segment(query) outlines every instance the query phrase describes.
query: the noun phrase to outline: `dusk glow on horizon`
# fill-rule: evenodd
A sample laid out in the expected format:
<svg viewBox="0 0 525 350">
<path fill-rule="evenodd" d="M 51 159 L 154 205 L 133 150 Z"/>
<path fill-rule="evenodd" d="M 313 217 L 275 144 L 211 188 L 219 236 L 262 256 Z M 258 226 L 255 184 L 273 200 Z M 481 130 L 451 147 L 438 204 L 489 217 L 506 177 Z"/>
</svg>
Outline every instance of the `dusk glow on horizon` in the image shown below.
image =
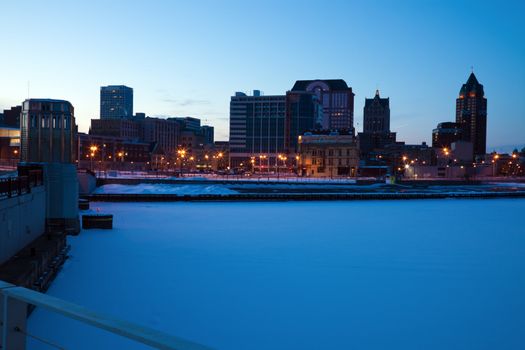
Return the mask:
<svg viewBox="0 0 525 350">
<path fill-rule="evenodd" d="M 473 70 L 484 88 L 487 99 L 487 153 L 500 147 L 523 147 L 525 143 L 525 27 L 522 19 L 525 8 L 524 1 L 492 2 L 480 1 L 442 2 L 435 1 L 369 2 L 345 1 L 316 2 L 310 1 L 266 1 L 262 3 L 201 1 L 189 2 L 152 1 L 139 3 L 119 0 L 82 2 L 48 1 L 6 2 L 2 3 L 0 75 L 0 111 L 19 104 L 28 97 L 65 99 L 73 104 L 79 131 L 87 133 L 91 119 L 99 118 L 100 87 L 107 85 L 126 85 L 134 89 L 134 111 L 151 116 L 193 116 L 215 127 L 215 140 L 228 140 L 229 100 L 235 92 L 259 89 L 266 95 L 283 95 L 300 79 L 344 79 L 355 93 L 354 124 L 356 131 L 362 131 L 364 98 L 372 98 L 378 88 L 382 97 L 390 97 L 391 130 L 397 133 L 398 139 L 411 143 L 431 142 L 432 130 L 438 123 L 455 120 L 456 97 Z"/>
</svg>

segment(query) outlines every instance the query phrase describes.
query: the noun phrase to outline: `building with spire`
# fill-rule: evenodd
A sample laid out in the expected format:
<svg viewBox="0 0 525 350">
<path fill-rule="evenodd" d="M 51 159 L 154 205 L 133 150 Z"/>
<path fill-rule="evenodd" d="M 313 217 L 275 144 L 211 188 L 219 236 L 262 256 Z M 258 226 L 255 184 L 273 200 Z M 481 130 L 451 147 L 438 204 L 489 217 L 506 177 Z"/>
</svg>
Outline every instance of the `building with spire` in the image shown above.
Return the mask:
<svg viewBox="0 0 525 350">
<path fill-rule="evenodd" d="M 390 113 L 389 98 L 381 98 L 379 91 L 377 89 L 374 98 L 365 98 L 365 104 L 363 112 L 363 132 L 358 134 L 360 152 L 362 157 L 366 159 L 369 153 L 375 149 L 383 148 L 385 146 L 396 142 L 396 134 L 391 132 L 390 131 Z"/>
<path fill-rule="evenodd" d="M 363 132 L 368 133 L 390 133 L 390 115 L 389 98 L 381 98 L 380 95 L 379 90 L 376 90 L 375 97 L 370 99 L 366 98 L 365 100 L 364 113 L 364 121 Z"/>
<path fill-rule="evenodd" d="M 485 155 L 486 151 L 487 112 L 487 100 L 485 97 L 483 85 L 479 83 L 474 73 L 472 71 L 466 83 L 462 85 L 459 95 L 456 101 L 456 122 L 460 125 L 462 132 L 462 140 L 473 143 L 473 156 L 478 156 Z"/>
</svg>

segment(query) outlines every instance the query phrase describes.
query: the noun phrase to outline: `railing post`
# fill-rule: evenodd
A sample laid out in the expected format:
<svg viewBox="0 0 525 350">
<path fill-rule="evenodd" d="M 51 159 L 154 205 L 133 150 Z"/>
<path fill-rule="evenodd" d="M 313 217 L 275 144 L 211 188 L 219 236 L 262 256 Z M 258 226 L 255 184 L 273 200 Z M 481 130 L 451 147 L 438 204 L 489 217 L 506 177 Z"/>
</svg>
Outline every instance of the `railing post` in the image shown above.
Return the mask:
<svg viewBox="0 0 525 350">
<path fill-rule="evenodd" d="M 15 287 L 14 285 L 0 281 L 0 349 L 13 350 L 26 350 L 26 338 L 25 334 L 27 314 L 27 303 L 4 295 L 3 291 Z"/>
<path fill-rule="evenodd" d="M 2 343 L 3 349 L 16 350 L 26 350 L 26 336 L 25 336 L 27 312 L 27 305 L 25 302 L 5 296 L 3 298 L 3 323 L 2 336 L 3 340 Z"/>
</svg>

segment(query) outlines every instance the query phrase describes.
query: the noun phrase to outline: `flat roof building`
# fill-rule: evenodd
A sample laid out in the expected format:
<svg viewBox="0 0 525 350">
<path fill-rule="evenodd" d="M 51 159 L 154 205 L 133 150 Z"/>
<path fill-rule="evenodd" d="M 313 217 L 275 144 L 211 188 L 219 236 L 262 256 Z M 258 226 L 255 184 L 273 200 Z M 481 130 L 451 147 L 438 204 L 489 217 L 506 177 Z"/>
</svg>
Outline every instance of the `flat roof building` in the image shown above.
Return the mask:
<svg viewBox="0 0 525 350">
<path fill-rule="evenodd" d="M 230 104 L 230 149 L 229 153 L 230 159 L 230 165 L 233 169 L 239 167 L 241 163 L 248 163 L 252 157 L 263 157 L 260 163 L 260 170 L 268 170 L 269 166 L 274 166 L 278 160 L 278 155 L 285 152 L 285 130 L 286 108 L 286 96 L 282 95 L 266 96 L 262 96 L 258 90 L 255 90 L 253 96 L 249 96 L 241 92 L 237 92 L 231 97 Z"/>
<path fill-rule="evenodd" d="M 318 134 L 306 133 L 298 137 L 299 153 L 297 158 L 298 164 L 298 174 L 303 176 L 320 177 L 353 177 L 357 176 L 359 161 L 359 152 L 353 135 L 349 134 L 340 134 L 336 132 L 332 132 L 327 134 Z"/>
<path fill-rule="evenodd" d="M 133 118 L 133 89 L 123 85 L 110 85 L 108 86 L 104 86 L 100 88 L 100 118 L 103 119 L 126 118 Z"/>
</svg>

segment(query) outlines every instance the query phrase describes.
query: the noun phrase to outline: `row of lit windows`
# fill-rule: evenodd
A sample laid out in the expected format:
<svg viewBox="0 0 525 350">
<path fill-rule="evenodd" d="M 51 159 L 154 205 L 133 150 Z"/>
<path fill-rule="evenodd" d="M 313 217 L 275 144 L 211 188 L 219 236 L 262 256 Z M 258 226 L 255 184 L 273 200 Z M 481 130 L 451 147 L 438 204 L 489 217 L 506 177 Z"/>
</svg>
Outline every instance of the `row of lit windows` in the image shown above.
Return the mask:
<svg viewBox="0 0 525 350">
<path fill-rule="evenodd" d="M 70 127 L 70 116 L 54 116 L 46 115 L 42 116 L 30 115 L 30 128 L 37 128 L 40 123 L 40 128 L 47 128 L 62 129 L 60 128 L 69 129 Z M 40 122 L 38 121 L 40 118 Z"/>
</svg>

